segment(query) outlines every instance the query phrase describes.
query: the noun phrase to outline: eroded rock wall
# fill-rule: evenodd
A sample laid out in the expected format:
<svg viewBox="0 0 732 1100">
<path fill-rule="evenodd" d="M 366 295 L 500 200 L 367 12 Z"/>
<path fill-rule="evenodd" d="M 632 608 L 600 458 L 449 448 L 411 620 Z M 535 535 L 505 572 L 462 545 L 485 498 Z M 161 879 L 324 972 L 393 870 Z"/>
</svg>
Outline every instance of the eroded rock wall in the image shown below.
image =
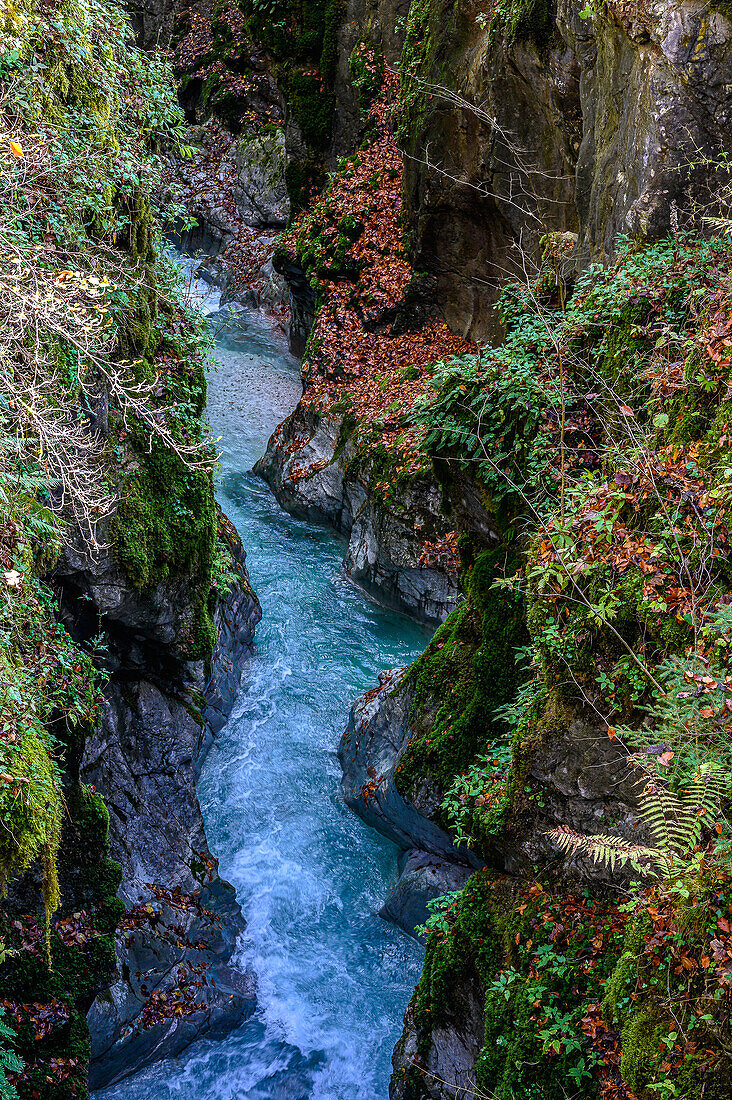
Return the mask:
<svg viewBox="0 0 732 1100">
<path fill-rule="evenodd" d="M 476 4 L 412 4 L 402 72 L 408 94 L 401 124 L 406 158 L 405 190 L 413 233 L 412 252 L 414 266 L 436 274 L 447 320 L 454 328 L 479 340 L 496 332 L 491 310 L 499 284 L 508 276 L 534 272 L 548 232 L 578 233 L 575 269 L 612 257 L 618 233 L 651 240 L 669 231 L 674 206 L 682 219 L 694 203 L 714 203 L 715 164 L 729 152 L 731 137 L 727 87 L 732 64 L 732 28 L 727 13 L 698 2 L 590 5 L 562 0 L 555 10 L 548 4 L 510 5 L 484 14 Z"/>
<path fill-rule="evenodd" d="M 322 415 L 301 403 L 292 415 L 276 430 L 255 470 L 269 482 L 281 506 L 290 513 L 313 522 L 329 524 L 349 538 L 344 560 L 345 574 L 382 604 L 408 613 L 425 622 L 441 622 L 460 598 L 455 568 L 425 563 L 425 543 L 438 541 L 452 530 L 448 518 L 442 513 L 442 492 L 431 476 L 413 480 L 389 493 L 374 494 L 370 489 L 371 469 L 357 463 L 357 448 L 350 443 L 342 414 Z"/>
<path fill-rule="evenodd" d="M 119 895 L 128 907 L 116 939 L 118 979 L 93 1004 L 88 1018 L 92 1039 L 91 1088 L 103 1087 L 160 1058 L 174 1056 L 201 1034 L 219 1034 L 237 1024 L 254 1006 L 254 979 L 231 968 L 230 960 L 244 924 L 232 887 L 218 877 L 217 862 L 209 850 L 194 783 L 203 753 L 230 711 L 261 612 L 247 577 L 244 551 L 232 526 L 221 516 L 219 525 L 239 574 L 227 593 L 219 599 L 213 616 L 218 638 L 210 662 L 186 658 L 198 607 L 195 581 L 189 577 L 166 580 L 142 591 L 129 582 L 109 551 L 94 559 L 68 550 L 53 573 L 65 624 L 72 635 L 85 639 L 92 631 L 108 640 L 103 658 L 108 676 L 99 728 L 86 741 L 80 777 L 102 794 L 109 813 L 109 852 L 123 869 Z"/>
</svg>

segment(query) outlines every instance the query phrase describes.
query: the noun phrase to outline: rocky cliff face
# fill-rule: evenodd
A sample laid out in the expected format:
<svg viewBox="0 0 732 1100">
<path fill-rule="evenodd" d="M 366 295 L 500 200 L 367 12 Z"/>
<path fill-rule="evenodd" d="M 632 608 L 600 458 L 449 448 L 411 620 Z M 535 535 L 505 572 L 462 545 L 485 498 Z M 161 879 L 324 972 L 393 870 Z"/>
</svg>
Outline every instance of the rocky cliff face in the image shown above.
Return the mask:
<svg viewBox="0 0 732 1100">
<path fill-rule="evenodd" d="M 3 283 L 0 469 L 2 597 L 0 852 L 1 1017 L 0 1094 L 29 1100 L 77 1100 L 154 1059 L 177 1053 L 198 1034 L 231 1028 L 254 1005 L 253 981 L 229 966 L 243 922 L 231 887 L 220 880 L 208 846 L 195 790 L 196 766 L 231 705 L 259 614 L 239 540 L 215 507 L 211 449 L 201 428 L 206 395 L 203 323 L 184 303 L 182 289 L 165 259 L 158 205 L 167 187 L 159 151 L 180 155 L 186 132 L 166 62 L 138 49 L 117 3 L 29 5 L 2 13 L 5 48 L 0 76 L 3 118 L 14 136 L 1 167 L 3 248 L 10 224 L 17 265 Z M 84 172 L 68 171 L 83 156 Z"/>
<path fill-rule="evenodd" d="M 99 729 L 86 742 L 80 777 L 102 793 L 109 812 L 109 852 L 123 869 L 119 894 L 128 908 L 117 936 L 118 980 L 94 1002 L 88 1017 L 92 1039 L 91 1088 L 104 1087 L 154 1060 L 175 1055 L 198 1036 L 232 1027 L 254 1006 L 254 981 L 228 965 L 244 926 L 232 888 L 218 877 L 215 860 L 209 851 L 195 788 L 196 771 L 211 736 L 221 727 L 231 707 L 261 612 L 247 578 L 244 552 L 232 526 L 221 516 L 218 525 L 236 564 L 237 577 L 228 592 L 217 601 L 214 618 L 217 637 L 211 664 L 185 658 L 196 612 L 196 584 L 186 576 L 142 590 L 133 587 L 109 552 L 92 560 L 68 550 L 53 572 L 63 617 L 71 635 L 82 638 L 91 629 L 107 637 L 104 661 L 109 675 Z"/>
<path fill-rule="evenodd" d="M 349 538 L 343 569 L 352 580 L 380 602 L 428 622 L 440 622 L 456 604 L 459 595 L 456 574 L 452 563 L 428 565 L 425 560 L 425 542 L 438 542 L 452 530 L 441 509 L 442 493 L 431 477 L 413 480 L 389 499 L 381 500 L 369 490 L 370 471 L 356 463 L 356 446 L 349 439 L 342 415 L 322 415 L 301 406 L 277 429 L 255 471 L 268 480 L 281 506 L 291 514 L 316 522 L 327 523 Z"/>
<path fill-rule="evenodd" d="M 471 5 L 411 4 L 403 65 L 406 93 L 401 123 L 407 155 L 405 189 L 413 235 L 412 254 L 415 267 L 434 273 L 451 326 L 479 339 L 493 331 L 491 305 L 505 276 L 534 270 L 541 254 L 543 237 L 552 232 L 578 233 L 575 262 L 580 268 L 613 255 L 619 232 L 650 240 L 668 231 L 673 206 L 683 219 L 694 202 L 711 202 L 715 164 L 730 150 L 729 103 L 724 84 L 730 69 L 730 24 L 726 14 L 699 3 L 587 6 L 562 1 L 556 8 L 541 3 L 500 5 L 484 16 Z"/>
<path fill-rule="evenodd" d="M 368 48 L 373 65 L 400 66 L 402 85 L 393 125 L 403 158 L 404 240 L 413 270 L 424 274 L 419 302 L 410 302 L 411 326 L 422 309 L 427 317 L 436 309 L 453 331 L 473 339 L 496 338 L 501 329 L 492 306 L 507 275 L 534 275 L 548 258 L 566 297 L 578 270 L 612 255 L 618 232 L 652 240 L 700 203 L 711 202 L 713 162 L 724 156 L 730 142 L 723 73 L 728 72 L 730 27 L 724 15 L 691 3 L 673 11 L 665 4 L 580 12 L 580 5 L 506 4 L 485 15 L 468 4 L 349 5 L 339 29 L 330 159 L 351 150 L 364 131 L 363 76 L 358 64 Z M 440 620 L 456 600 L 455 572 L 423 567 L 424 539 L 443 539 L 456 524 L 439 515 L 440 492 L 430 476 L 407 498 L 385 511 L 363 480 L 348 479 L 348 452 L 338 417 L 329 415 L 316 423 L 312 412 L 301 410 L 279 431 L 261 468 L 286 508 L 333 524 L 350 537 L 346 571 L 374 595 L 428 620 Z M 291 288 L 292 346 L 301 353 L 317 310 L 311 260 L 291 254 L 277 263 Z M 384 321 L 382 356 L 390 355 Z M 335 361 L 315 373 L 340 369 Z M 414 512 L 417 540 L 410 530 Z M 288 145 L 290 158 L 302 154 Z"/>
</svg>

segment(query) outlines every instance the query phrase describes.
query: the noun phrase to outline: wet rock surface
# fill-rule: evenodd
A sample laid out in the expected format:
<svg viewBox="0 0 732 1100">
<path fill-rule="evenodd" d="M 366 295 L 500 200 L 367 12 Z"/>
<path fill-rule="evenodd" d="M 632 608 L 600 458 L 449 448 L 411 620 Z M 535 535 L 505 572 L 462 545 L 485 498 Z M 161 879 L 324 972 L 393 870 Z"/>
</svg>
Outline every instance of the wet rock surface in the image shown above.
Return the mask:
<svg viewBox="0 0 732 1100">
<path fill-rule="evenodd" d="M 221 1037 L 255 1009 L 256 985 L 253 976 L 228 965 L 245 925 L 229 885 L 216 878 L 208 887 L 196 888 L 196 897 L 182 895 L 179 891 L 156 890 L 149 901 L 138 902 L 123 920 L 117 943 L 117 958 L 120 977 L 103 996 L 97 997 L 87 1017 L 92 1037 L 92 1059 L 90 1067 L 90 1088 L 108 1086 L 159 1059 L 174 1057 L 201 1036 Z"/>
<path fill-rule="evenodd" d="M 191 159 L 183 161 L 170 157 L 166 168 L 165 187 L 184 197 L 186 208 L 195 220 L 192 226 L 178 222 L 169 235 L 184 254 L 202 257 L 195 275 L 222 290 L 221 305 L 232 303 L 251 308 L 263 308 L 278 317 L 284 318 L 289 293 L 286 281 L 273 269 L 272 258 L 277 234 L 287 221 L 289 202 L 284 181 L 284 162 L 283 131 L 274 125 L 236 137 L 212 119 L 190 129 Z"/>
<path fill-rule="evenodd" d="M 414 1026 L 410 1007 L 406 1012 L 403 1033 L 395 1048 L 392 1061 L 393 1071 L 389 1091 L 390 1100 L 411 1100 L 416 1095 L 410 1085 L 409 1071 L 417 1061 L 424 1071 L 420 1078 L 419 1095 L 427 1100 L 454 1100 L 458 1097 L 475 1095 L 475 1063 L 483 1045 L 485 1028 L 481 991 L 469 983 L 458 986 L 453 999 L 453 1012 L 449 1020 L 432 1030 L 430 1044 L 426 1058 L 420 1057 L 417 1033 Z"/>
<path fill-rule="evenodd" d="M 409 716 L 413 694 L 404 677 L 404 670 L 390 670 L 380 674 L 380 686 L 360 697 L 353 705 L 338 753 L 343 772 L 342 789 L 346 804 L 368 824 L 405 849 L 416 848 L 434 855 L 461 859 L 446 831 L 431 820 L 430 816 L 439 806 L 435 793 L 426 786 L 416 804 L 405 800 L 395 786 L 395 773 L 410 736 Z"/>
<path fill-rule="evenodd" d="M 381 916 L 397 924 L 412 936 L 428 917 L 428 902 L 462 887 L 481 862 L 468 849 L 457 849 L 446 831 L 433 820 L 440 802 L 436 792 L 426 783 L 414 802 L 405 799 L 396 788 L 395 773 L 410 737 L 409 715 L 414 694 L 404 679 L 404 670 L 389 670 L 380 674 L 379 686 L 358 699 L 353 705 L 339 749 L 339 760 L 343 771 L 342 790 L 346 803 L 366 823 L 399 845 L 406 853 L 398 883 L 379 912 Z"/>
<path fill-rule="evenodd" d="M 682 216 L 692 201 L 708 203 L 714 189 L 714 164 L 729 151 L 731 139 L 729 83 L 732 72 L 732 24 L 727 15 L 695 0 L 674 5 L 663 0 L 655 4 L 624 8 L 620 6 L 610 19 L 597 13 L 589 20 L 580 19 L 577 5 L 565 2 L 559 5 L 558 25 L 579 63 L 583 129 L 576 169 L 576 200 L 580 224 L 580 255 L 583 260 L 612 256 L 618 232 L 653 239 L 669 231 L 675 206 Z"/>
<path fill-rule="evenodd" d="M 457 863 L 414 848 L 405 855 L 398 883 L 380 910 L 379 915 L 397 925 L 410 935 L 415 935 L 417 927 L 424 925 L 430 914 L 429 902 L 463 888 L 474 869 L 466 864 Z"/>
<path fill-rule="evenodd" d="M 271 227 L 282 228 L 287 224 L 290 206 L 285 178 L 286 156 L 284 131 L 277 128 L 269 128 L 259 133 L 239 139 L 236 147 L 235 160 L 238 173 L 234 194 L 237 208 L 242 219 L 246 224 L 260 228 Z"/>
<path fill-rule="evenodd" d="M 65 624 L 79 638 L 102 632 L 108 641 L 105 661 L 109 677 L 99 727 L 87 740 L 80 776 L 103 794 L 110 821 L 110 855 L 122 866 L 123 878 L 119 893 L 129 908 L 117 935 L 118 980 L 96 999 L 88 1015 L 92 1041 L 91 1083 L 96 1088 L 113 1082 L 154 1060 L 175 1055 L 200 1034 L 231 1029 L 254 1007 L 254 980 L 232 968 L 230 962 L 244 924 L 232 887 L 218 877 L 217 865 L 208 848 L 195 786 L 196 764 L 230 709 L 261 612 L 248 580 L 243 549 L 232 527 L 222 518 L 221 525 L 240 575 L 217 605 L 215 619 L 219 634 L 209 676 L 202 661 L 188 661 L 186 653 L 195 617 L 195 587 L 191 578 L 165 580 L 152 589 L 134 589 L 108 552 L 92 560 L 69 549 L 60 561 L 53 576 Z"/>
<path fill-rule="evenodd" d="M 268 481 L 283 509 L 300 518 L 330 525 L 349 539 L 343 565 L 348 576 L 380 603 L 430 623 L 441 622 L 458 602 L 459 594 L 456 571 L 451 567 L 425 564 L 425 540 L 436 540 L 447 535 L 451 526 L 441 511 L 442 495 L 437 483 L 429 477 L 412 480 L 386 500 L 370 491 L 368 470 L 355 472 L 356 447 L 344 435 L 341 414 L 321 415 L 302 403 L 271 437 L 265 455 L 254 470 Z"/>
</svg>

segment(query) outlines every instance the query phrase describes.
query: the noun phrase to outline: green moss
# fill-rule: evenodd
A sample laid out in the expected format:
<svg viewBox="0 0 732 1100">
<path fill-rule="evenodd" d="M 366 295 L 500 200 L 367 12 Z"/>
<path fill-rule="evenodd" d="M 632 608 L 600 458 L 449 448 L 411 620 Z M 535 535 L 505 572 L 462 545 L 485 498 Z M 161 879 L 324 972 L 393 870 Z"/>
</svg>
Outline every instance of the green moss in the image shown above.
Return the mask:
<svg viewBox="0 0 732 1100">
<path fill-rule="evenodd" d="M 512 594 L 492 589 L 493 581 L 506 564 L 507 551 L 499 550 L 482 552 L 464 578 L 466 599 L 437 631 L 426 651 L 410 668 L 407 681 L 414 686 L 414 700 L 410 716 L 414 731 L 396 777 L 397 788 L 405 795 L 427 779 L 444 792 L 455 776 L 469 767 L 480 753 L 507 733 L 494 712 L 513 699 L 520 678 L 515 649 L 525 639 L 521 600 Z"/>
<path fill-rule="evenodd" d="M 516 988 L 507 999 L 503 993 L 490 993 L 486 1000 L 485 1015 L 485 1041 L 476 1064 L 476 1082 L 479 1089 L 496 1100 L 512 1100 L 520 1094 L 530 1100 L 566 1100 L 567 1065 L 562 1065 L 563 1059 L 550 1061 L 543 1049 L 543 1043 L 538 1034 L 535 1002 L 541 995 L 541 982 L 528 980 Z M 582 1100 L 589 1100 L 598 1094 L 597 1083 L 590 1081 L 583 1084 Z"/>
<path fill-rule="evenodd" d="M 312 157 L 322 166 L 323 155 L 330 144 L 334 104 L 334 87 L 338 55 L 338 34 L 343 12 L 343 0 L 285 0 L 275 19 L 270 10 L 253 1 L 248 6 L 248 26 L 254 38 L 268 47 L 273 56 L 275 73 L 289 109 L 297 122 Z M 303 180 L 294 180 L 291 172 L 287 178 L 288 192 L 296 210 L 303 209 Z M 306 176 L 311 176 L 312 172 L 305 169 Z"/>
<path fill-rule="evenodd" d="M 287 98 L 305 141 L 311 148 L 320 153 L 325 152 L 329 144 L 332 121 L 333 105 L 333 95 L 323 91 L 319 75 L 308 71 L 294 70 L 287 75 L 285 86 Z"/>
<path fill-rule="evenodd" d="M 624 1020 L 633 1002 L 630 994 L 635 994 L 638 981 L 638 967 L 644 937 L 650 930 L 650 921 L 646 914 L 638 913 L 627 927 L 624 936 L 622 953 L 608 980 L 602 1004 L 603 1015 L 609 1026 L 616 1026 Z"/>
<path fill-rule="evenodd" d="M 86 1014 L 97 991 L 113 979 L 116 969 L 114 933 L 125 906 L 115 895 L 121 879 L 121 869 L 108 858 L 108 815 L 100 795 L 75 783 L 68 796 L 68 812 L 59 859 L 59 873 L 62 886 L 63 902 L 57 919 L 76 921 L 83 940 L 59 936 L 53 926 L 51 933 L 52 969 L 48 966 L 43 951 L 23 949 L 8 958 L 3 969 L 3 995 L 16 1004 L 59 1004 L 65 1016 L 59 1013 L 59 1022 L 38 1039 L 31 1019 L 19 1025 L 17 1049 L 28 1068 L 28 1078 L 19 1088 L 21 1100 L 87 1100 L 88 1094 L 87 1067 L 91 1049 Z M 24 919 L 1 929 L 10 948 L 34 938 L 33 925 Z M 48 1067 L 52 1058 L 69 1071 L 59 1076 Z"/>
<path fill-rule="evenodd" d="M 397 138 L 400 144 L 410 153 L 414 153 L 417 137 L 431 113 L 427 95 L 422 85 L 423 81 L 429 79 L 444 28 L 440 26 L 438 5 L 429 0 L 412 0 L 408 14 L 406 34 L 401 57 L 401 88 L 398 112 Z"/>
<path fill-rule="evenodd" d="M 56 861 L 64 815 L 61 795 L 59 770 L 51 755 L 48 745 L 35 730 L 29 729 L 23 735 L 19 745 L 10 751 L 7 767 L 13 778 L 12 784 L 3 780 L 0 788 L 0 891 L 4 891 L 10 879 L 28 868 L 39 855 L 43 864 L 43 892 L 46 909 L 49 914 L 59 906 L 59 894 Z"/>
<path fill-rule="evenodd" d="M 497 969 L 503 954 L 502 936 L 495 923 L 500 910 L 500 897 L 494 894 L 494 883 L 486 872 L 478 872 L 470 878 L 460 898 L 450 931 L 445 936 L 433 934 L 428 939 L 423 970 L 414 1002 L 414 1019 L 416 1027 L 425 1034 L 444 1023 L 455 1012 L 454 996 L 461 986 L 471 981 L 475 974 L 483 981 Z"/>
<path fill-rule="evenodd" d="M 647 1010 L 640 1009 L 629 1016 L 622 1030 L 622 1054 L 620 1067 L 623 1080 L 635 1093 L 643 1093 L 647 1084 L 651 1083 L 655 1076 L 655 1068 L 659 1059 L 658 1055 L 659 1037 L 657 1030 L 657 1022 Z"/>
<path fill-rule="evenodd" d="M 493 11 L 490 24 L 490 35 L 494 39 L 502 38 L 506 46 L 516 41 L 532 40 L 541 51 L 546 49 L 554 34 L 556 27 L 556 0 L 500 0 Z"/>
<path fill-rule="evenodd" d="M 423 974 L 411 1005 L 421 1058 L 427 1057 L 434 1027 L 474 1028 L 476 1004 L 482 1004 L 485 1030 L 475 1069 L 476 1091 L 499 1100 L 566 1100 L 568 1082 L 577 1080 L 577 1096 L 590 1100 L 598 1095 L 598 1077 L 587 1072 L 588 1054 L 579 1025 L 588 1003 L 596 998 L 618 957 L 618 934 L 611 931 L 612 909 L 600 899 L 550 893 L 540 887 L 493 876 L 486 870 L 474 874 L 450 912 L 449 930 L 433 931 L 428 938 Z M 409 1095 L 420 1099 L 426 1095 L 417 1066 L 410 1072 Z M 584 965 L 599 936 L 605 947 L 592 968 Z"/>
<path fill-rule="evenodd" d="M 154 442 L 150 455 L 145 456 L 141 469 L 130 475 L 124 484 L 114 526 L 116 556 L 131 581 L 138 587 L 151 587 L 173 577 L 186 575 L 193 578 L 199 594 L 193 599 L 194 615 L 190 636 L 183 640 L 190 658 L 208 656 L 216 639 L 209 602 L 216 553 L 217 519 L 213 487 L 209 474 L 188 470 L 174 453 Z"/>
<path fill-rule="evenodd" d="M 58 609 L 49 590 L 39 581 L 34 572 L 48 559 L 47 553 L 32 554 L 30 545 L 19 540 L 27 537 L 41 519 L 46 523 L 45 509 L 37 513 L 22 500 L 23 475 L 19 476 L 13 507 L 6 514 L 6 524 L 13 524 L 16 536 L 15 561 L 21 581 L 11 597 L 0 603 L 0 632 L 4 640 L 0 653 L 0 714 L 2 729 L 0 750 L 0 891 L 4 892 L 12 878 L 28 870 L 39 859 L 41 866 L 41 890 L 47 918 L 58 908 L 59 896 L 56 860 L 65 815 L 58 741 L 48 730 L 58 728 L 58 714 L 63 714 L 68 725 L 84 726 L 93 721 L 99 696 L 91 663 L 59 623 L 53 622 Z"/>
</svg>

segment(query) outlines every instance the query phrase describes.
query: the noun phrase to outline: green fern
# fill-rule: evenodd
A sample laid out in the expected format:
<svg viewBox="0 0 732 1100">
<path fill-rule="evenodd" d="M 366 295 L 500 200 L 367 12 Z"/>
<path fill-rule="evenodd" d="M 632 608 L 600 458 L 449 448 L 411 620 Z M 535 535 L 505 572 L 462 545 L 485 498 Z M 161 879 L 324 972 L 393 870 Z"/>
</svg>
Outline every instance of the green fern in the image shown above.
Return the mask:
<svg viewBox="0 0 732 1100">
<path fill-rule="evenodd" d="M 640 818 L 652 833 L 653 845 L 632 844 L 622 837 L 606 834 L 584 835 L 564 825 L 550 830 L 549 834 L 560 849 L 568 855 L 584 855 L 604 864 L 612 870 L 629 865 L 640 874 L 668 877 L 675 873 L 679 863 L 687 860 L 700 840 L 703 828 L 716 813 L 727 786 L 726 778 L 718 764 L 703 765 L 684 789 L 676 795 L 658 780 L 647 782 L 641 796 Z"/>
<path fill-rule="evenodd" d="M 7 1078 L 7 1073 L 21 1073 L 25 1067 L 24 1063 L 12 1049 L 5 1045 L 5 1040 L 15 1040 L 15 1033 L 4 1021 L 5 1010 L 0 1006 L 0 1100 L 17 1100 L 17 1091 Z"/>
<path fill-rule="evenodd" d="M 702 220 L 713 228 L 719 235 L 728 237 L 732 236 L 732 219 L 725 217 L 710 216 L 704 216 Z"/>
</svg>

